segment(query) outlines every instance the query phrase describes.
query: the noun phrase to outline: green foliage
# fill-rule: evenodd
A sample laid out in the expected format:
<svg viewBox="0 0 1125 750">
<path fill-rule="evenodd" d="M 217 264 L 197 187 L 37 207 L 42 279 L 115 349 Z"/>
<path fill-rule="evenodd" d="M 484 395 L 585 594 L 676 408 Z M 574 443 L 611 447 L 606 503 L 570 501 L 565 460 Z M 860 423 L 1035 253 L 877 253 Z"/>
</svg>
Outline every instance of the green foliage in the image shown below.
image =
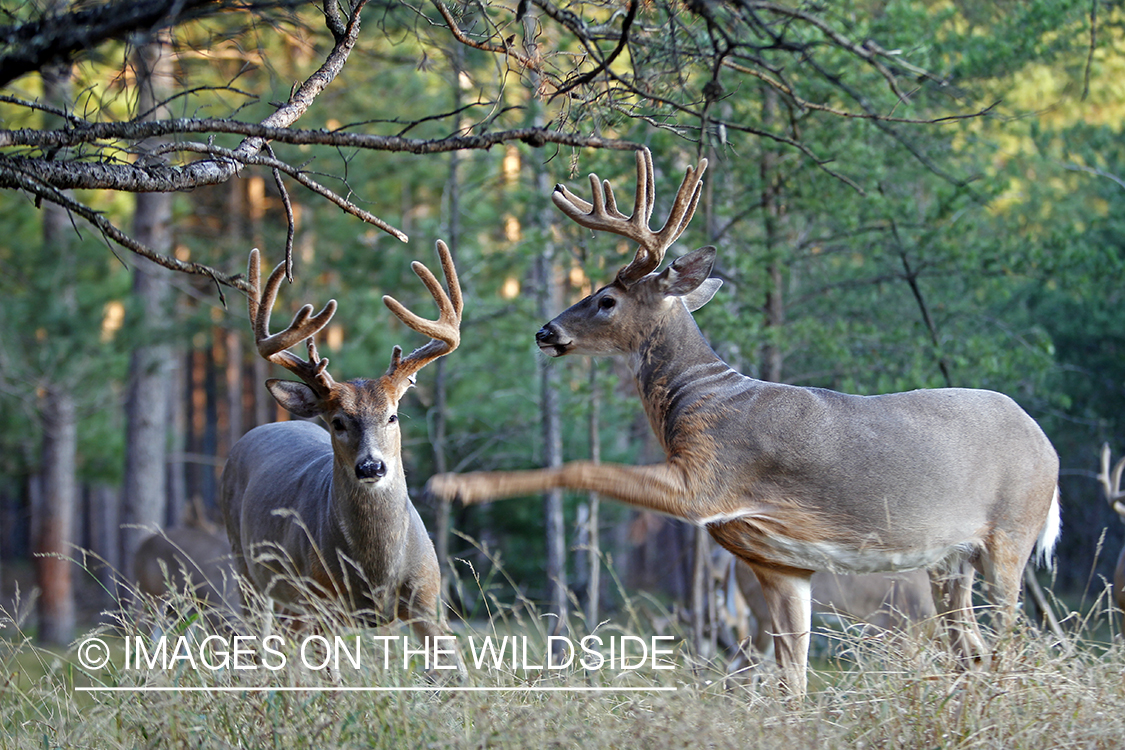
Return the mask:
<svg viewBox="0 0 1125 750">
<path fill-rule="evenodd" d="M 898 1 L 831 4 L 814 8 L 858 43 L 869 39 L 948 79 L 948 86 L 924 79 L 901 99 L 880 85 L 881 72 L 825 43 L 822 31 L 795 25 L 786 41 L 811 44 L 809 57 L 793 58 L 782 44 L 762 44 L 761 56 L 816 105 L 921 120 L 948 109 L 951 94 L 966 112 L 1004 98 L 1004 111 L 1024 117 L 930 124 L 845 118 L 739 83 L 721 69 L 715 111 L 747 128 L 703 135 L 711 194 L 674 252 L 713 242 L 725 287 L 696 317 L 713 347 L 745 374 L 762 375 L 764 346 L 782 350 L 784 380 L 865 394 L 955 384 L 1009 392 L 1045 424 L 1069 471 L 1091 473 L 1101 439 L 1125 452 L 1125 341 L 1120 330 L 1125 164 L 1114 97 L 1122 36 L 1114 10 L 1101 14 L 1089 102 L 1059 99 L 1057 113 L 1031 114 L 1045 70 L 1055 93 L 1081 90 L 1089 44 L 1089 4 L 1052 0 L 992 5 Z M 462 347 L 445 360 L 448 464 L 453 470 L 518 469 L 541 464 L 539 357 L 531 337 L 544 322 L 537 311 L 535 261 L 548 237 L 532 228 L 550 204 L 529 179 L 528 163 L 583 194 L 588 171 L 611 179 L 626 203 L 633 187 L 633 157 L 625 153 L 520 147 L 460 154 L 456 255 L 466 299 Z M 450 156 L 340 150 L 305 165 L 319 179 L 411 235 L 406 247 L 286 181 L 297 208 L 296 283 L 282 288 L 275 319 L 280 323 L 302 304 L 338 299 L 339 346 L 321 341 L 336 378 L 371 377 L 385 371 L 394 344 L 409 350 L 424 343 L 387 312 L 380 299 L 388 293 L 428 317 L 433 304 L 409 267 L 415 258 L 435 267 L 433 242 L 451 233 Z M 121 465 L 118 406 L 133 328 L 104 343 L 100 333 L 108 302 L 128 300 L 127 272 L 88 230 L 67 264 L 41 245 L 38 212 L 24 200 L 0 195 L 0 321 L 6 330 L 0 434 L 0 473 L 20 478 L 34 471 L 36 438 L 26 432 L 36 384 L 47 375 L 74 383 L 83 395 L 82 460 L 85 477 L 113 478 Z M 448 135 L 459 100 L 469 118 L 497 129 L 526 123 L 538 107 L 546 119 L 646 144 L 655 152 L 659 222 L 685 166 L 699 157 L 698 122 L 686 121 L 671 105 L 627 99 L 566 110 L 555 100 L 540 101 L 489 56 L 467 49 L 456 64 L 407 6 L 390 3 L 365 19 L 365 34 L 342 75 L 299 125 L 431 138 Z M 182 76 L 202 87 L 172 103 L 179 116 L 263 115 L 318 65 L 327 42 L 315 8 L 271 26 L 247 30 L 234 15 L 181 29 L 186 46 L 209 51 L 180 59 Z M 264 210 L 237 205 L 228 185 L 176 196 L 177 245 L 192 258 L 225 270 L 243 269 L 249 247 L 258 245 L 269 265 L 281 260 L 286 221 L 271 174 L 248 168 L 243 177 L 265 181 Z M 541 582 L 542 519 L 538 501 L 523 500 L 455 512 L 455 526 L 501 550 L 511 576 L 533 594 Z M 568 304 L 611 278 L 629 251 L 617 241 L 562 223 L 551 234 Z M 653 461 L 649 430 L 627 377 L 601 363 L 603 460 Z M 172 340 L 185 349 L 208 350 L 215 328 L 249 333 L 242 298 L 228 292 L 225 310 L 205 281 L 178 279 L 183 292 Z M 434 469 L 435 366 L 429 367 L 403 405 L 404 447 L 411 488 L 419 489 Z M 663 93 L 687 90 L 695 99 L 713 71 L 662 51 L 650 58 L 617 59 L 615 68 Z M 586 458 L 589 387 L 583 361 L 547 362 L 561 373 L 566 457 Z M 642 35 L 710 39 L 706 24 L 690 13 L 672 19 L 661 4 L 645 4 Z M 96 59 L 79 72 L 87 101 L 124 118 L 130 102 Z M 1089 567 L 1090 536 L 1067 522 L 1066 547 L 1074 583 Z M 1093 483 L 1081 476 L 1065 487 L 1069 513 L 1097 502 Z M 500 10 L 486 6 L 454 7 L 467 27 Z M 771 326 L 764 312 L 767 295 L 781 293 L 785 320 Z M 277 145 L 278 156 L 296 164 L 312 157 L 305 147 Z M 130 209 L 122 198 L 99 197 L 99 207 L 124 217 Z M 776 213 L 767 227 L 762 199 L 774 189 Z M 524 169 L 511 179 L 504 159 L 518 157 Z M 761 132 L 800 138 L 804 151 Z M 1112 520 L 1100 505 L 1092 534 Z M 238 137 L 222 135 L 215 144 L 233 147 Z M 559 43 L 559 56 L 578 52 Z"/>
<path fill-rule="evenodd" d="M 80 475 L 85 479 L 116 479 L 121 472 L 112 465 L 119 459 L 122 441 L 119 431 L 117 387 L 125 374 L 127 343 L 105 327 L 117 319 L 113 310 L 128 300 L 129 282 L 122 266 L 87 229 L 74 236 L 66 249 L 45 246 L 39 214 L 16 195 L 0 196 L 0 262 L 0 325 L 5 331 L 3 356 L 0 360 L 0 400 L 4 426 L 0 431 L 0 473 L 12 480 L 36 470 L 40 440 L 38 419 L 39 401 L 48 385 L 72 389 L 79 409 Z"/>
</svg>

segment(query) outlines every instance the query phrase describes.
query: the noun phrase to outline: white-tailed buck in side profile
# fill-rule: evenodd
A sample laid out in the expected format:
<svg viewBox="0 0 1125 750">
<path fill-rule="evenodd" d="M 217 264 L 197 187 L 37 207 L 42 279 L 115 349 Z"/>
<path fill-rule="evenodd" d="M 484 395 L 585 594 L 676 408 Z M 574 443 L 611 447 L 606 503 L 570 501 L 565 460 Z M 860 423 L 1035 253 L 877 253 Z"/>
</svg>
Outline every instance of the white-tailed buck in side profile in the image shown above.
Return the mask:
<svg viewBox="0 0 1125 750">
<path fill-rule="evenodd" d="M 933 620 L 937 614 L 932 596 L 929 576 L 922 569 L 902 572 L 885 572 L 848 575 L 819 571 L 810 577 L 812 615 L 839 616 L 852 623 L 863 623 L 880 631 L 902 631 Z M 751 626 L 744 636 L 757 654 L 768 655 L 773 644 L 769 629 L 770 611 L 763 589 L 751 568 L 737 559 L 730 569 L 734 584 L 753 617 Z M 742 651 L 728 667 L 729 671 L 735 671 L 748 663 Z"/>
<path fill-rule="evenodd" d="M 563 312 L 536 333 L 537 344 L 547 355 L 621 355 L 628 358 L 649 420 L 666 453 L 666 462 L 646 467 L 578 462 L 538 471 L 438 475 L 429 482 L 432 493 L 470 503 L 563 487 L 598 492 L 642 508 L 675 516 L 706 528 L 715 540 L 754 569 L 769 605 L 776 657 L 787 689 L 804 694 L 811 614 L 810 579 L 815 570 L 850 573 L 928 568 L 955 651 L 967 662 L 982 662 L 987 652 L 972 610 L 971 588 L 975 569 L 983 574 L 1003 625 L 1015 615 L 1024 566 L 1036 545 L 1043 560 L 1050 556 L 1059 532 L 1056 452 L 1036 422 L 1007 396 L 984 390 L 942 388 L 864 397 L 761 381 L 743 376 L 719 360 L 690 315 L 716 293 L 721 281 L 709 278 L 716 252 L 710 246 L 688 253 L 657 273 L 667 247 L 682 233 L 698 201 L 706 162 L 688 170 L 665 225 L 658 233 L 648 228 L 654 202 L 651 155 L 637 153 L 637 189 L 632 217 L 620 213 L 610 187 L 591 174 L 592 204 L 557 186 L 552 197 L 558 207 L 582 226 L 625 236 L 641 245 L 632 261 L 610 283 Z"/>
<path fill-rule="evenodd" d="M 259 426 L 248 432 L 232 448 L 222 477 L 220 502 L 238 567 L 257 589 L 281 605 L 297 604 L 301 596 L 296 576 L 321 596 L 337 598 L 364 617 L 398 617 L 409 622 L 419 639 L 445 635 L 439 604 L 440 574 L 434 549 L 420 516 L 409 498 L 401 456 L 398 405 L 422 366 L 457 349 L 463 299 L 451 255 L 443 242 L 436 244 L 449 289 L 448 295 L 431 272 L 417 260 L 411 266 L 437 302 L 438 320 L 424 320 L 387 295 L 383 301 L 406 326 L 432 339 L 406 357 L 395 345 L 387 371 L 378 378 L 337 382 L 327 373 L 328 360 L 319 358 L 313 336 L 328 324 L 337 307 L 334 299 L 314 316 L 312 305 L 304 305 L 286 330 L 270 335 L 269 318 L 285 268 L 280 264 L 260 288 L 258 250 L 251 251 L 249 262 L 249 313 L 260 355 L 292 371 L 302 382 L 271 379 L 265 384 L 278 403 L 297 418 L 321 417 L 329 430 L 310 422 L 289 421 Z M 308 361 L 286 350 L 306 340 Z"/>
<path fill-rule="evenodd" d="M 1125 457 L 1121 458 L 1114 466 L 1111 473 L 1110 466 L 1111 452 L 1107 442 L 1103 447 L 1101 457 L 1101 470 L 1098 478 L 1102 485 L 1106 499 L 1119 516 L 1125 523 L 1125 490 L 1121 490 L 1121 481 L 1122 475 L 1125 470 Z M 1121 634 L 1125 636 L 1125 547 L 1123 547 L 1116 564 L 1113 580 L 1113 595 L 1116 605 L 1123 613 Z"/>
</svg>

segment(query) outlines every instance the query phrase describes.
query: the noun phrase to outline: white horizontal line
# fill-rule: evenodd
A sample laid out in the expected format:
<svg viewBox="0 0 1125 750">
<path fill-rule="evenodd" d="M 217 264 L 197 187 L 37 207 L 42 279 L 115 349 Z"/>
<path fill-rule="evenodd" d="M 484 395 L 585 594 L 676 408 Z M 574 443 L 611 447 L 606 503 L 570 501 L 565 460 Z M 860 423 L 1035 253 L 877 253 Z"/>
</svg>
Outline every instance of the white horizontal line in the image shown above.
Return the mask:
<svg viewBox="0 0 1125 750">
<path fill-rule="evenodd" d="M 282 692 L 666 692 L 677 691 L 678 687 L 576 687 L 554 686 L 535 687 L 527 686 L 503 687 L 452 687 L 444 686 L 370 687 L 342 687 L 256 686 L 242 687 L 168 686 L 134 687 L 125 686 L 85 687 L 75 687 L 76 692 Z"/>
</svg>

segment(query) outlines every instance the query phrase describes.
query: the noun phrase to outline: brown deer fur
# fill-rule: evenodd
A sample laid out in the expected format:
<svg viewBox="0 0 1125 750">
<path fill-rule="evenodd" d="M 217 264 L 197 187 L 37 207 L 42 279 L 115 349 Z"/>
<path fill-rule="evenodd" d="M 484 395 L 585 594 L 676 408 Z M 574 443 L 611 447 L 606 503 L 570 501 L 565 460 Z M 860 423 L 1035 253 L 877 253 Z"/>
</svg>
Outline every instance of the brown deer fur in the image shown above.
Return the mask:
<svg viewBox="0 0 1125 750">
<path fill-rule="evenodd" d="M 714 354 L 690 313 L 708 301 L 720 285 L 711 275 L 715 248 L 702 248 L 674 260 L 664 271 L 655 271 L 664 252 L 692 216 L 706 163 L 688 170 L 664 230 L 648 230 L 653 201 L 651 156 L 640 152 L 634 215 L 622 216 L 607 184 L 592 176 L 592 204 L 558 186 L 553 196 L 557 206 L 583 226 L 622 234 L 642 244 L 635 258 L 613 281 L 558 315 L 535 335 L 547 355 L 616 355 L 628 358 L 650 423 L 666 452 L 665 463 L 644 467 L 577 462 L 538 471 L 437 476 L 428 485 L 435 494 L 471 503 L 559 487 L 596 492 L 705 527 L 718 542 L 755 571 L 770 609 L 776 656 L 788 689 L 803 695 L 811 615 L 811 577 L 814 571 L 857 573 L 929 568 L 953 647 L 968 664 L 983 660 L 986 649 L 974 617 L 971 588 L 975 570 L 982 572 L 1005 624 L 1015 615 L 1024 566 L 1034 548 L 1046 559 L 1058 537 L 1057 455 L 1041 428 L 1011 398 L 991 391 L 954 388 L 865 396 L 760 381 L 737 373 Z"/>
<path fill-rule="evenodd" d="M 432 337 L 430 342 L 404 358 L 396 346 L 387 372 L 378 378 L 336 383 L 327 372 L 327 360 L 319 358 L 312 336 L 329 322 L 335 310 L 334 300 L 315 316 L 310 305 L 298 312 L 288 330 L 269 334 L 269 315 L 284 268 L 282 263 L 259 292 L 257 250 L 251 254 L 249 277 L 255 290 L 248 303 L 260 354 L 292 371 L 303 382 L 272 380 L 266 384 L 274 398 L 294 416 L 307 419 L 320 416 L 328 430 L 309 422 L 292 421 L 263 425 L 248 432 L 232 449 L 222 478 L 220 503 L 238 567 L 257 589 L 285 605 L 299 604 L 302 590 L 293 580 L 300 577 L 320 596 L 341 598 L 364 617 L 399 617 L 410 622 L 419 639 L 445 634 L 439 604 L 440 574 L 433 546 L 408 493 L 401 453 L 398 405 L 420 368 L 458 347 L 462 302 L 456 272 L 448 248 L 439 241 L 438 252 L 449 287 L 448 295 L 421 262 L 412 266 L 439 305 L 438 321 L 420 319 L 389 296 L 383 301 L 408 327 Z M 304 361 L 286 349 L 305 339 L 310 360 Z"/>
</svg>

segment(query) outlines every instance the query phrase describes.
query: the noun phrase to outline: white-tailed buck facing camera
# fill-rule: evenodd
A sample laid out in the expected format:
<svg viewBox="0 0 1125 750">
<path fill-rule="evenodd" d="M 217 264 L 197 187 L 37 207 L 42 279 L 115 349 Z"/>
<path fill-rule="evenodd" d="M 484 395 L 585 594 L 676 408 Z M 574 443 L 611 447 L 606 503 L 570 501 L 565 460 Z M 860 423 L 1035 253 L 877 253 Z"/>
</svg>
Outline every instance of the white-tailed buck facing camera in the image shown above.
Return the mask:
<svg viewBox="0 0 1125 750">
<path fill-rule="evenodd" d="M 382 298 L 390 311 L 411 329 L 431 339 L 407 356 L 395 345 L 387 371 L 377 378 L 336 382 L 327 370 L 328 360 L 321 358 L 313 339 L 337 311 L 333 300 L 314 316 L 312 305 L 302 306 L 287 329 L 270 334 L 270 315 L 285 269 L 280 263 L 261 288 L 258 251 L 251 251 L 249 313 L 260 355 L 296 375 L 300 381 L 271 380 L 266 384 L 274 398 L 294 416 L 322 419 L 328 430 L 309 422 L 289 421 L 258 426 L 233 446 L 222 477 L 220 503 L 238 567 L 257 589 L 285 605 L 300 605 L 302 587 L 293 584 L 297 577 L 320 595 L 344 600 L 353 611 L 378 618 L 398 617 L 409 622 L 420 640 L 446 633 L 439 607 L 440 574 L 434 548 L 418 513 L 409 498 L 401 454 L 398 404 L 422 367 L 458 348 L 463 303 L 456 271 L 449 248 L 440 240 L 436 246 L 449 291 L 417 260 L 411 266 L 435 300 L 440 314 L 435 321 L 419 317 L 389 295 Z M 308 359 L 303 359 L 287 349 L 304 341 Z"/>
</svg>

